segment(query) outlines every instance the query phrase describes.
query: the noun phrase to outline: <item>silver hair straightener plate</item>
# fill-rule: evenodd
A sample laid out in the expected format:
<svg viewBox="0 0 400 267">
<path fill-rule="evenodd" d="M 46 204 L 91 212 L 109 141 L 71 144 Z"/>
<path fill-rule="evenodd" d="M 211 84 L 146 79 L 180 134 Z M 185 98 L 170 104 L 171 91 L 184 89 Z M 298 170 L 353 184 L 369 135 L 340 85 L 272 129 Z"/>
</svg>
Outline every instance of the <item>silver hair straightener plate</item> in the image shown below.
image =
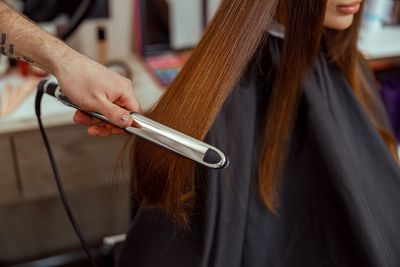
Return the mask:
<svg viewBox="0 0 400 267">
<path fill-rule="evenodd" d="M 130 113 L 135 122 L 140 125 L 140 128 L 132 127 L 123 128 L 127 133 L 138 136 L 146 140 L 163 147 L 174 152 L 210 168 L 219 169 L 227 167 L 229 163 L 228 159 L 222 151 L 208 144 L 198 140 L 150 119 L 135 112 Z M 46 79 L 41 81 L 38 86 L 38 89 L 56 98 L 65 105 L 72 107 L 101 120 L 107 123 L 112 124 L 108 118 L 96 112 L 87 112 L 83 110 L 78 106 L 70 101 L 62 92 L 58 84 L 51 80 Z"/>
</svg>

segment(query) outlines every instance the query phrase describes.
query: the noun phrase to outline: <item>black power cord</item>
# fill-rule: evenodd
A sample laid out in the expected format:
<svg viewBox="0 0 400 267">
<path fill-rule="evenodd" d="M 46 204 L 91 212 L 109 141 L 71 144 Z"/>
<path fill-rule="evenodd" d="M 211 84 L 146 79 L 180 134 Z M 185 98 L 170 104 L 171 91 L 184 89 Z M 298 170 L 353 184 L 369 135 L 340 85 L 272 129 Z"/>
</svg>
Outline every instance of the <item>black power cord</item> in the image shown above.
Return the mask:
<svg viewBox="0 0 400 267">
<path fill-rule="evenodd" d="M 63 40 L 65 40 L 71 36 L 72 34 L 89 14 L 95 4 L 96 4 L 97 0 L 83 0 L 80 5 L 72 17 L 70 22 L 67 27 L 63 32 L 59 34 L 59 38 Z"/>
<path fill-rule="evenodd" d="M 36 95 L 35 104 L 35 110 L 38 122 L 40 132 L 44 142 L 49 158 L 56 183 L 57 188 L 64 208 L 77 236 L 84 251 L 90 263 L 93 267 L 97 267 L 97 265 L 89 250 L 85 240 L 82 234 L 78 224 L 73 214 L 66 195 L 64 189 L 59 173 L 57 165 L 46 133 L 42 122 L 41 115 L 41 101 L 44 93 L 42 88 L 39 87 Z M 81 4 L 76 12 L 72 18 L 70 23 L 65 31 L 61 33 L 59 37 L 64 40 L 68 38 L 76 29 L 82 22 L 87 16 L 96 2 L 96 0 L 84 0 Z"/>
<path fill-rule="evenodd" d="M 88 248 L 88 247 L 74 216 L 65 193 L 63 185 L 61 180 L 56 162 L 46 133 L 42 123 L 41 114 L 41 102 L 44 92 L 39 88 L 36 95 L 35 104 L 35 110 L 39 126 L 40 132 L 44 142 L 49 158 L 54 176 L 59 194 L 63 205 L 70 221 L 78 238 L 83 249 L 88 259 L 93 267 L 97 267 L 97 265 Z"/>
</svg>

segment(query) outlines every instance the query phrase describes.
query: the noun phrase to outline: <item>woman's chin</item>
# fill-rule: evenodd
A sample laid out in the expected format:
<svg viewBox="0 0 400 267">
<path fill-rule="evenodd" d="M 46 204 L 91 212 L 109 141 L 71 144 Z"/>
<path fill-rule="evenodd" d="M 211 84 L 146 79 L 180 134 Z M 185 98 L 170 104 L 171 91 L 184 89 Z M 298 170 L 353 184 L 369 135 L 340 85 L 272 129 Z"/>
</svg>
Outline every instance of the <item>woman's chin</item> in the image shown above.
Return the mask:
<svg viewBox="0 0 400 267">
<path fill-rule="evenodd" d="M 345 30 L 352 26 L 354 18 L 354 16 L 344 16 L 346 17 L 331 19 L 327 18 L 325 21 L 324 26 L 327 28 L 335 30 Z"/>
</svg>

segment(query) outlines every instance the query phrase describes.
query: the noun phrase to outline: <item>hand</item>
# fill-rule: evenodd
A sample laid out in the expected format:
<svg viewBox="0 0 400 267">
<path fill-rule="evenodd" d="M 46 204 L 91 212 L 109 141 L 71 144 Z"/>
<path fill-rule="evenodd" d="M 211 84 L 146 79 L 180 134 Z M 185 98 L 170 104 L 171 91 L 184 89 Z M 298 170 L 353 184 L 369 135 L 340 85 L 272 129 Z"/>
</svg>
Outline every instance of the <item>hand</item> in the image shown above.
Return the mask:
<svg viewBox="0 0 400 267">
<path fill-rule="evenodd" d="M 130 115 L 131 111 L 141 113 L 141 107 L 134 93 L 131 81 L 115 73 L 103 66 L 75 52 L 73 56 L 69 56 L 68 61 L 58 68 L 55 74 L 64 93 L 68 97 L 76 104 L 85 110 L 97 112 L 109 118 L 113 124 L 123 128 L 131 126 L 139 127 L 132 119 Z M 106 137 L 112 134 L 125 134 L 125 132 L 119 128 L 106 123 L 87 115 L 83 112 L 77 111 L 74 116 L 74 121 L 81 124 L 88 126 L 88 133 L 91 135 Z"/>
</svg>

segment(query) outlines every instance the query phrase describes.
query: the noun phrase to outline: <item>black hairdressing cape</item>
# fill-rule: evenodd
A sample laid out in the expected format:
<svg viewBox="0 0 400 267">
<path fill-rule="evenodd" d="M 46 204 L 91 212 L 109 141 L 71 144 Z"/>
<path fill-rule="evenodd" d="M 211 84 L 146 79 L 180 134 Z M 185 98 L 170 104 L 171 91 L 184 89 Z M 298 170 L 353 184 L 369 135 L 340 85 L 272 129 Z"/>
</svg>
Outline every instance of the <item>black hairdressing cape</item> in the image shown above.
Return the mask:
<svg viewBox="0 0 400 267">
<path fill-rule="evenodd" d="M 140 208 L 134 218 L 120 257 L 119 266 L 124 267 L 198 267 L 237 267 L 241 266 L 258 267 L 315 267 L 326 266 L 355 267 L 362 266 L 385 267 L 400 267 L 400 170 L 380 136 L 370 122 L 367 115 L 355 98 L 350 86 L 336 65 L 327 62 L 322 53 L 304 81 L 304 91 L 298 110 L 290 147 L 280 183 L 280 204 L 279 213 L 276 217 L 260 202 L 257 187 L 257 170 L 262 133 L 269 96 L 279 58 L 281 39 L 270 37 L 263 49 L 264 58 L 253 63 L 221 111 L 208 136 L 208 142 L 227 152 L 231 162 L 230 167 L 222 171 L 206 170 L 200 182 L 198 205 L 192 219 L 192 228 L 186 232 L 178 231 L 160 210 Z"/>
</svg>

